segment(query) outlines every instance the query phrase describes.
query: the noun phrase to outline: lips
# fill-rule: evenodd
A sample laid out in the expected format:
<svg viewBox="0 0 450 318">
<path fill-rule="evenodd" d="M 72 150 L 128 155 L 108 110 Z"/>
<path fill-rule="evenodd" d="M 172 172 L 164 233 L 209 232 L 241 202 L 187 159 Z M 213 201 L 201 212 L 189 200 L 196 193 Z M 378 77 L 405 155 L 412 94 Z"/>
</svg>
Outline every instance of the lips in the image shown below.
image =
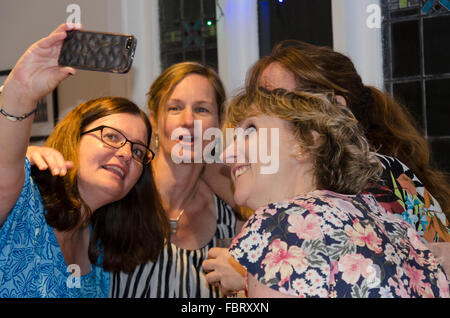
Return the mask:
<svg viewBox="0 0 450 318">
<path fill-rule="evenodd" d="M 126 174 L 125 170 L 123 167 L 116 165 L 103 165 L 102 168 L 116 175 L 122 179 L 122 180 L 125 178 Z"/>
<path fill-rule="evenodd" d="M 180 135 L 179 138 L 178 138 L 180 142 L 187 143 L 193 143 L 194 141 L 194 137 L 191 135 Z"/>
<path fill-rule="evenodd" d="M 235 166 L 232 170 L 232 173 L 235 179 L 236 179 L 250 169 L 250 165 L 246 164 L 248 165 L 239 165 Z"/>
</svg>

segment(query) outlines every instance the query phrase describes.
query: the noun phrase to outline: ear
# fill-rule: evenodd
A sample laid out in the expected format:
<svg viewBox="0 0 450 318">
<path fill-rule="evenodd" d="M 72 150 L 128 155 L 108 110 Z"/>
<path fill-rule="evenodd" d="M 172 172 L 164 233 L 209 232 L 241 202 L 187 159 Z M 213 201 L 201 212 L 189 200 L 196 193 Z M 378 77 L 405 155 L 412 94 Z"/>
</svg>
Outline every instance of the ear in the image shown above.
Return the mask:
<svg viewBox="0 0 450 318">
<path fill-rule="evenodd" d="M 343 106 L 345 106 L 346 108 L 347 104 L 346 99 L 341 95 L 336 95 L 335 97 L 337 102 Z"/>
<path fill-rule="evenodd" d="M 297 161 L 302 162 L 309 157 L 309 153 L 306 150 L 301 144 L 297 142 L 293 148 L 292 146 L 292 156 L 294 156 Z"/>
<path fill-rule="evenodd" d="M 322 143 L 322 135 L 316 131 L 315 130 L 311 130 L 310 132 L 312 136 L 314 141 L 314 145 L 316 146 L 320 144 L 318 143 Z"/>
</svg>

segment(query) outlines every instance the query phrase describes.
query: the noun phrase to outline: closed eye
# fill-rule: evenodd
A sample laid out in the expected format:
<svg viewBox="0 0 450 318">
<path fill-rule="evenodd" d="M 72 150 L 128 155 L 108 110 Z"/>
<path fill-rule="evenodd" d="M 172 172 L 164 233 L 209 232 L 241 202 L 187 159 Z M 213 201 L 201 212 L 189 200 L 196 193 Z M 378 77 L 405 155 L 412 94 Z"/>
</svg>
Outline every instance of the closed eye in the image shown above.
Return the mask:
<svg viewBox="0 0 450 318">
<path fill-rule="evenodd" d="M 251 135 L 257 132 L 257 127 L 252 124 L 249 125 L 248 124 L 243 132 L 243 136 L 246 138 L 247 138 Z M 242 130 L 237 130 L 233 137 L 234 140 L 236 141 L 238 137 L 238 135 L 240 135 L 242 134 Z M 245 126 L 241 128 L 244 129 Z"/>
<path fill-rule="evenodd" d="M 256 132 L 257 132 L 257 128 L 252 124 L 250 124 L 250 126 L 249 124 L 245 130 L 246 135 L 250 135 Z"/>
</svg>

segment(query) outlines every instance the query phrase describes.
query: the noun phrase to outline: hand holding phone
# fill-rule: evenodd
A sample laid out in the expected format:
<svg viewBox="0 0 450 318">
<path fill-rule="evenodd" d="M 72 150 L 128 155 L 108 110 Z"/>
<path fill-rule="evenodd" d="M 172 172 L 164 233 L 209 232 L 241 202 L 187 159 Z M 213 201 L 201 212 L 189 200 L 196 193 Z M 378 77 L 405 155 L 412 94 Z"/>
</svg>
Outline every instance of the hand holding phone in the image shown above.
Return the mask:
<svg viewBox="0 0 450 318">
<path fill-rule="evenodd" d="M 137 42 L 136 38 L 132 35 L 75 30 L 67 31 L 67 36 L 64 40 L 58 61 L 59 65 L 70 66 L 81 69 L 99 71 L 118 73 L 126 73 L 130 70 L 133 60 Z"/>
</svg>

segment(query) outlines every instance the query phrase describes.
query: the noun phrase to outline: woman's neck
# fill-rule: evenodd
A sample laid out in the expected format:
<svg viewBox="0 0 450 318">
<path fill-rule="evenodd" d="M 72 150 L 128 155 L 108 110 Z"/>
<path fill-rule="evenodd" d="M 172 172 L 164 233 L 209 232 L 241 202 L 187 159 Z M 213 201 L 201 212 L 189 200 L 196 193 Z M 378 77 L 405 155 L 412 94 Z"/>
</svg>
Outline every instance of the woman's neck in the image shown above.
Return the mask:
<svg viewBox="0 0 450 318">
<path fill-rule="evenodd" d="M 248 201 L 248 207 L 254 210 L 272 203 L 281 203 L 300 195 L 304 195 L 313 191 L 317 190 L 317 186 L 313 172 L 313 170 L 302 167 L 297 172 L 293 171 L 293 173 L 285 179 L 283 183 L 279 184 L 274 184 L 269 192 L 257 196 L 255 200 Z"/>
<path fill-rule="evenodd" d="M 204 169 L 204 164 L 176 164 L 169 158 L 165 157 L 162 153 L 158 153 L 152 163 L 152 167 L 156 185 L 164 208 L 170 215 L 172 210 L 178 211 L 184 209 L 185 207 L 194 196 L 198 188 L 198 184 Z"/>
</svg>

